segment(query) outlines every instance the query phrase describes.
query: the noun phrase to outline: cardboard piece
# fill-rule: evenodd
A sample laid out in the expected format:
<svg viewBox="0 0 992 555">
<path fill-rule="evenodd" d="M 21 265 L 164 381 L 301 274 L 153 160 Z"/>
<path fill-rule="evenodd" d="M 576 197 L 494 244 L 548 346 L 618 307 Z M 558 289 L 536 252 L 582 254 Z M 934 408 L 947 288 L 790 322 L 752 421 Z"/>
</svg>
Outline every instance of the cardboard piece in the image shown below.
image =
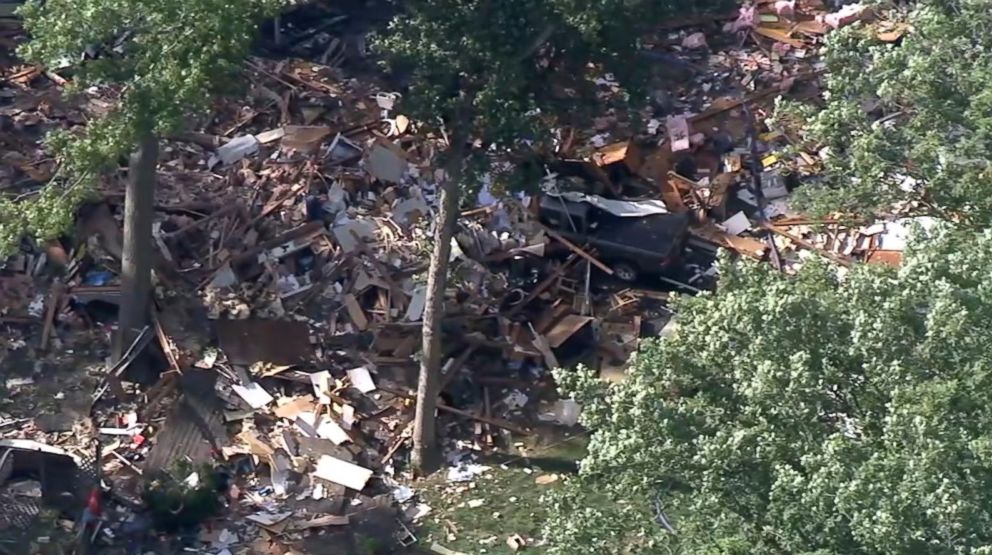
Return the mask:
<svg viewBox="0 0 992 555">
<path fill-rule="evenodd" d="M 275 408 L 273 412 L 277 417 L 295 421 L 297 417 L 302 413 L 313 411 L 316 403 L 314 397 L 308 395 L 297 397 L 286 403 Z"/>
</svg>

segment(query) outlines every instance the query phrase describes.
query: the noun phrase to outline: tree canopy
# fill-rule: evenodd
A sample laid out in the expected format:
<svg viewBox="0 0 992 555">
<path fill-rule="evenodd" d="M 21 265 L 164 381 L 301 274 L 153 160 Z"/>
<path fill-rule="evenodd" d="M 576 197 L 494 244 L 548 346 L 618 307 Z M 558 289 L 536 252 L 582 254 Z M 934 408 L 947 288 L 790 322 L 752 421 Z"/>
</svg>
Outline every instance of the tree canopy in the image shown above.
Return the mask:
<svg viewBox="0 0 992 555">
<path fill-rule="evenodd" d="M 909 23 L 909 30 L 897 42 L 883 42 L 871 25 L 857 24 L 829 35 L 825 59 L 827 69 L 825 105 L 821 112 L 809 106 L 802 110 L 807 140 L 829 147 L 827 187 L 806 187 L 806 207 L 815 213 L 844 212 L 861 215 L 889 208 L 894 201 L 919 201 L 921 208 L 949 219 L 971 224 L 986 222 L 992 214 L 992 107 L 988 83 L 992 75 L 992 37 L 987 31 L 992 22 L 992 13 L 987 2 L 968 0 L 922 0 L 914 3 L 912 11 L 880 3 L 877 9 L 886 20 Z"/>
<path fill-rule="evenodd" d="M 19 51 L 25 59 L 50 67 L 73 66 L 73 89 L 80 90 L 92 86 L 111 86 L 120 91 L 120 104 L 103 118 L 92 121 L 77 132 L 57 132 L 47 140 L 60 165 L 57 175 L 36 199 L 16 204 L 8 199 L 0 199 L 0 253 L 16 245 L 25 233 L 51 238 L 67 228 L 80 201 L 85 198 L 100 173 L 116 166 L 134 148 L 141 133 L 165 134 L 182 125 L 185 117 L 208 107 L 212 93 L 231 81 L 227 78 L 238 69 L 257 30 L 258 17 L 283 5 L 285 0 L 158 0 L 151 2 L 136 0 L 31 0 L 21 8 L 24 24 L 32 39 Z"/>
<path fill-rule="evenodd" d="M 910 248 L 900 269 L 865 266 L 843 273 L 816 262 L 807 265 L 792 279 L 754 262 L 722 263 L 719 291 L 677 301 L 677 326 L 669 336 L 644 344 L 625 382 L 607 387 L 585 371 L 557 371 L 558 382 L 584 405 L 583 423 L 593 431 L 588 455 L 581 463 L 581 475 L 548 502 L 553 515 L 546 528 L 555 554 L 691 553 L 696 554 L 992 554 L 992 290 L 986 277 L 992 269 L 992 235 L 941 231 Z"/>
<path fill-rule="evenodd" d="M 597 104 L 589 92 L 594 80 L 608 72 L 634 91 L 648 72 L 636 55 L 639 37 L 662 17 L 715 4 L 673 0 L 658 2 L 643 0 L 597 0 L 589 3 L 572 0 L 413 0 L 400 3 L 403 11 L 375 43 L 391 71 L 410 75 L 403 108 L 429 129 L 447 125 L 447 130 L 481 147 L 473 152 L 484 152 L 489 148 L 517 150 L 551 142 L 550 126 L 563 116 L 572 115 Z"/>
</svg>

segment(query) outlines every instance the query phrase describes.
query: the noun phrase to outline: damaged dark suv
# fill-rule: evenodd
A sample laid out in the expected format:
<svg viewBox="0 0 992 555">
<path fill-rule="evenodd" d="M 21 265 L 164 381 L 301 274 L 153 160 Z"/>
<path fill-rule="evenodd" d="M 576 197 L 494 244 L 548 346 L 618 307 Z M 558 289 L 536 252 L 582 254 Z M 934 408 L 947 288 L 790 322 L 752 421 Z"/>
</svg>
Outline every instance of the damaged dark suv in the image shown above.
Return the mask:
<svg viewBox="0 0 992 555">
<path fill-rule="evenodd" d="M 681 266 L 682 256 L 689 234 L 689 215 L 665 213 L 656 201 L 613 201 L 594 196 L 582 195 L 561 196 L 547 195 L 540 198 L 539 217 L 543 224 L 578 245 L 589 245 L 597 250 L 597 258 L 612 269 L 615 277 L 625 282 L 634 282 L 642 277 L 663 275 L 676 270 Z M 574 201 L 581 196 L 582 201 Z"/>
</svg>

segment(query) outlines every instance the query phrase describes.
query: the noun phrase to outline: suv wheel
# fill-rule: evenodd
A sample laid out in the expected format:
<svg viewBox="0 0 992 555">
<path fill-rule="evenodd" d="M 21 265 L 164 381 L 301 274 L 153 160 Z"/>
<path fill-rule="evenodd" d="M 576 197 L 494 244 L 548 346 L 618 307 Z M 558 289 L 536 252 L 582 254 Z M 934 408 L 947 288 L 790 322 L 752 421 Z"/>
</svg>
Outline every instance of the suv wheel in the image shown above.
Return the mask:
<svg viewBox="0 0 992 555">
<path fill-rule="evenodd" d="M 638 275 L 634 266 L 628 263 L 617 263 L 612 266 L 615 278 L 628 283 L 636 281 Z"/>
</svg>

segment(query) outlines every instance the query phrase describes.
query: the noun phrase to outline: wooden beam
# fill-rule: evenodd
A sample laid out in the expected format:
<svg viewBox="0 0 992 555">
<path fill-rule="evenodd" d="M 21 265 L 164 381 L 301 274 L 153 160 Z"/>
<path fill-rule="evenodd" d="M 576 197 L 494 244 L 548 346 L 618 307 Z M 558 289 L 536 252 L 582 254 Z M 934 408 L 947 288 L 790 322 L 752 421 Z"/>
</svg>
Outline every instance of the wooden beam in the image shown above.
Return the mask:
<svg viewBox="0 0 992 555">
<path fill-rule="evenodd" d="M 560 235 L 556 232 L 546 227 L 544 227 L 547 234 L 552 238 L 562 243 L 563 244 L 575 253 L 588 261 L 601 270 L 609 275 L 613 275 L 614 271 L 606 265 L 570 241 Z"/>
</svg>

